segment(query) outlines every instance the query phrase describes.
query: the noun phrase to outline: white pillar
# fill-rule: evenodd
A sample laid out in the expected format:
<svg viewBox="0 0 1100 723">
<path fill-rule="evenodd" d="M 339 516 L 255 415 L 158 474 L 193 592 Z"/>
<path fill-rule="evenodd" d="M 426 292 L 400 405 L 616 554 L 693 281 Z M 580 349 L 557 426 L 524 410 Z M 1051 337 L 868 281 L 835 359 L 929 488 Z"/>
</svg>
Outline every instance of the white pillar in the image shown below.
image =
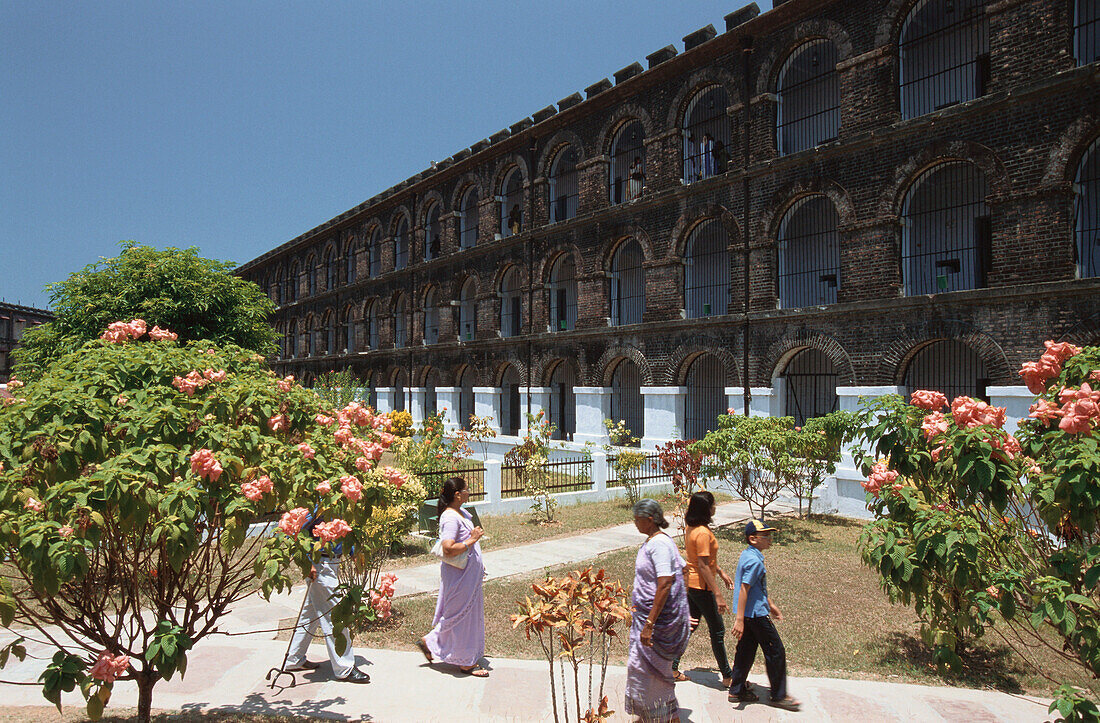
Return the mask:
<svg viewBox="0 0 1100 723">
<path fill-rule="evenodd" d="M 607 456 L 602 450 L 598 451 L 594 450 L 591 454 L 592 458 L 591 470 L 592 486 L 592 492 L 602 494 L 606 492 L 607 486 L 608 471 Z"/>
<path fill-rule="evenodd" d="M 486 459 L 484 462 L 485 471 L 484 475 L 485 503 L 496 503 L 501 501 L 501 490 L 502 464 L 501 460 L 491 459 Z"/>
<path fill-rule="evenodd" d="M 494 387 L 473 387 L 474 401 L 474 414 L 479 417 L 492 417 L 489 426 L 499 435 L 501 430 L 501 389 Z"/>
<path fill-rule="evenodd" d="M 866 478 L 856 466 L 848 445 L 842 448 L 840 460 L 832 484 L 827 483 L 820 493 L 822 505 L 819 509 L 823 512 L 834 508 L 842 514 L 864 517 L 868 517 L 862 483 Z M 838 386 L 836 390 L 838 398 L 838 411 L 858 411 L 863 399 L 868 401 L 890 394 L 901 394 L 902 388 L 894 386 L 881 386 L 853 387 Z"/>
<path fill-rule="evenodd" d="M 407 390 L 411 397 L 410 407 L 409 410 L 412 416 L 413 423 L 417 424 L 422 422 L 426 415 L 426 389 L 423 387 L 411 387 Z"/>
<path fill-rule="evenodd" d="M 725 392 L 727 400 L 726 402 L 727 410 L 732 409 L 734 415 L 744 415 L 744 400 L 743 387 L 726 387 Z"/>
<path fill-rule="evenodd" d="M 550 412 L 550 403 L 551 389 L 547 387 L 520 387 L 520 403 L 521 403 L 519 436 L 524 436 L 528 433 L 529 427 L 526 415 L 528 408 L 528 399 L 530 403 L 530 412 L 537 415 L 540 410 L 544 412 L 543 418 L 548 419 Z"/>
<path fill-rule="evenodd" d="M 992 386 L 987 388 L 987 393 L 990 399 L 990 405 L 998 407 L 1005 407 L 1007 411 L 1007 417 L 1004 429 L 1011 434 L 1015 435 L 1020 420 L 1028 417 L 1030 406 L 1035 402 L 1036 396 L 1025 386 Z"/>
<path fill-rule="evenodd" d="M 390 412 L 394 410 L 394 397 L 395 387 L 379 387 L 376 389 L 377 397 L 377 412 L 381 414 Z"/>
<path fill-rule="evenodd" d="M 443 415 L 444 433 L 449 434 L 454 432 L 461 427 L 458 422 L 460 387 L 436 387 L 437 403 L 437 408 Z"/>
<path fill-rule="evenodd" d="M 684 433 L 686 426 L 686 417 L 685 413 L 687 388 L 682 386 L 668 387 L 652 387 L 642 386 L 640 390 L 643 397 L 645 435 L 641 441 L 641 447 L 651 449 L 675 439 Z"/>
<path fill-rule="evenodd" d="M 591 442 L 595 444 L 608 444 L 608 438 L 604 420 L 610 418 L 611 398 L 611 389 L 606 387 L 575 387 L 574 391 L 576 403 L 576 430 L 574 436 L 574 441 L 580 443 Z"/>
<path fill-rule="evenodd" d="M 767 416 L 774 417 L 783 416 L 783 396 L 785 380 L 777 378 L 772 380 L 773 387 L 755 387 L 751 389 L 750 416 Z"/>
</svg>

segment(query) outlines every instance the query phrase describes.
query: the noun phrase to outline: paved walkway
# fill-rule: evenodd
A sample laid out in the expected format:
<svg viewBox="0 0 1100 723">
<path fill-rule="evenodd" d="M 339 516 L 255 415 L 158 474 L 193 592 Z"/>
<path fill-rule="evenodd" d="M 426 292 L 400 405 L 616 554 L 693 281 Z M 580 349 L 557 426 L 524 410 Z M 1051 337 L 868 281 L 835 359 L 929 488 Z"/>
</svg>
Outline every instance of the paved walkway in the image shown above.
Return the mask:
<svg viewBox="0 0 1100 723">
<path fill-rule="evenodd" d="M 428 667 L 419 653 L 369 649 L 358 649 L 359 663 L 373 678 L 368 686 L 333 681 L 327 662 L 320 670 L 298 675 L 296 687 L 270 690 L 263 676 L 281 661 L 287 645 L 269 633 L 208 637 L 191 652 L 186 678 L 159 683 L 154 694 L 154 707 L 169 710 L 234 710 L 368 721 L 553 721 L 545 661 L 492 659 L 489 679 L 466 678 L 447 666 Z M 760 704 L 732 707 L 713 670 L 686 671 L 693 681 L 677 686 L 684 721 L 776 720 L 831 721 L 1047 721 L 1045 701 L 997 692 L 929 687 L 883 682 L 807 678 L 791 678 L 790 690 L 805 703 L 802 713 L 793 714 Z M 485 553 L 490 579 L 580 562 L 602 553 L 639 545 L 640 537 L 632 523 L 580 535 Z M 301 588 L 267 602 L 256 596 L 241 603 L 221 622 L 221 632 L 244 633 L 273 627 L 281 619 L 296 617 L 302 594 Z M 437 564 L 399 571 L 398 596 L 436 591 L 438 584 Z M 40 687 L 2 686 L 5 706 L 43 706 Z M 36 680 L 44 663 L 39 659 L 9 665 L 2 673 L 4 680 Z M 609 667 L 606 688 L 613 709 L 621 710 L 626 670 Z M 715 524 L 735 524 L 749 517 L 744 502 L 720 505 Z M 136 688 L 130 683 L 117 683 L 110 708 L 136 706 Z M 76 693 L 65 696 L 66 705 L 83 706 L 82 698 Z M 317 644 L 311 658 L 324 659 L 324 647 Z M 751 677 L 758 685 L 767 686 L 764 675 Z M 45 651 L 32 645 L 28 652 L 38 656 Z M 619 713 L 613 720 L 627 720 Z"/>
</svg>

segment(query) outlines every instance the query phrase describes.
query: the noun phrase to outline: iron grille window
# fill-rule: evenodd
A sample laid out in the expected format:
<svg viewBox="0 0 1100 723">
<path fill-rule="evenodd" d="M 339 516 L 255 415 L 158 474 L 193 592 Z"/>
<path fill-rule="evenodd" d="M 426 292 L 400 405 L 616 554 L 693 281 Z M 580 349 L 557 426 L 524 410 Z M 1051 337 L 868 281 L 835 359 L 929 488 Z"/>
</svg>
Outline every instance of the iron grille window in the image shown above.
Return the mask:
<svg viewBox="0 0 1100 723">
<path fill-rule="evenodd" d="M 402 217 L 397 226 L 394 237 L 395 253 L 395 270 L 400 270 L 406 268 L 408 261 L 408 238 L 409 228 L 407 219 Z"/>
<path fill-rule="evenodd" d="M 476 187 L 471 187 L 464 195 L 461 203 L 460 218 L 460 248 L 473 248 L 476 244 L 479 226 L 478 193 Z"/>
<path fill-rule="evenodd" d="M 343 341 L 343 353 L 354 353 L 357 349 L 357 342 L 355 332 L 355 326 L 351 307 L 346 307 L 343 313 L 342 325 L 344 338 Z"/>
<path fill-rule="evenodd" d="M 1079 66 L 1088 64 L 1100 59 L 1100 3 L 1095 0 L 1076 0 L 1075 4 L 1074 27 L 1074 54 Z"/>
<path fill-rule="evenodd" d="M 727 408 L 725 390 L 725 370 L 720 360 L 712 354 L 704 353 L 691 362 L 686 377 L 686 438 L 691 440 L 702 439 L 707 432 L 717 429 L 717 419 L 720 414 L 724 414 Z"/>
<path fill-rule="evenodd" d="M 458 421 L 460 428 L 468 430 L 470 427 L 470 418 L 474 413 L 474 394 L 473 390 L 475 379 L 474 373 L 471 367 L 467 366 L 463 371 L 459 379 L 459 410 Z"/>
<path fill-rule="evenodd" d="M 437 203 L 433 204 L 427 215 L 425 246 L 425 262 L 439 257 L 441 250 L 441 236 L 440 205 Z"/>
<path fill-rule="evenodd" d="M 549 294 L 549 313 L 550 331 L 566 331 L 575 329 L 577 315 L 577 285 L 575 275 L 575 265 L 572 255 L 564 254 L 557 258 L 552 266 L 548 288 Z"/>
<path fill-rule="evenodd" d="M 464 341 L 471 341 L 475 339 L 477 330 L 476 307 L 476 285 L 472 278 L 463 285 L 460 295 L 459 315 L 460 339 Z"/>
<path fill-rule="evenodd" d="M 576 384 L 576 374 L 571 364 L 565 361 L 560 361 L 553 369 L 550 381 L 550 422 L 556 426 L 552 436 L 555 439 L 572 440 L 576 425 L 574 388 Z"/>
<path fill-rule="evenodd" d="M 928 171 L 918 179 L 907 195 L 903 206 L 902 275 L 906 295 L 919 295 L 984 287 L 991 263 L 991 224 L 984 198 L 987 194 L 984 176 L 978 168 L 967 162 L 955 162 L 940 165 Z"/>
<path fill-rule="evenodd" d="M 1076 251 L 1079 276 L 1083 278 L 1091 278 L 1100 276 L 1100 138 L 1091 145 L 1081 162 L 1076 177 Z"/>
<path fill-rule="evenodd" d="M 501 336 L 506 337 L 518 336 L 521 332 L 521 295 L 519 281 L 519 275 L 514 266 L 506 272 L 501 284 L 500 295 L 501 300 L 500 323 Z"/>
<path fill-rule="evenodd" d="M 308 347 L 308 352 L 307 356 L 316 356 L 319 345 L 320 328 L 316 325 L 320 322 L 312 318 L 307 319 Z"/>
<path fill-rule="evenodd" d="M 609 196 L 611 204 L 618 204 L 638 198 L 644 192 L 646 176 L 646 162 L 644 142 L 644 129 L 640 121 L 634 120 L 623 125 L 616 133 L 611 146 L 611 160 L 609 178 Z"/>
<path fill-rule="evenodd" d="M 550 220 L 553 223 L 573 218 L 577 215 L 579 197 L 577 167 L 577 154 L 575 149 L 570 145 L 559 151 L 555 157 L 552 165 L 549 184 L 550 208 Z"/>
<path fill-rule="evenodd" d="M 314 258 L 312 256 L 307 262 L 306 274 L 307 276 L 307 296 L 314 296 L 317 292 L 316 280 L 317 274 L 317 265 Z"/>
<path fill-rule="evenodd" d="M 438 403 L 437 388 L 440 384 L 439 373 L 434 369 L 430 369 L 425 376 L 425 392 L 424 403 L 425 415 L 435 415 L 438 411 Z"/>
<path fill-rule="evenodd" d="M 381 272 L 381 231 L 376 227 L 371 236 L 368 247 L 368 274 L 369 278 L 376 278 Z"/>
<path fill-rule="evenodd" d="M 939 109 L 982 96 L 986 92 L 990 72 L 988 30 L 984 0 L 921 0 L 910 12 L 902 26 L 899 44 L 901 109 L 903 118 L 914 118 Z"/>
<path fill-rule="evenodd" d="M 333 354 L 336 350 L 337 334 L 337 322 L 335 313 L 330 310 L 325 315 L 323 319 L 323 337 L 324 345 L 320 352 L 323 355 Z"/>
<path fill-rule="evenodd" d="M 729 161 L 730 135 L 730 123 L 726 112 L 729 105 L 728 93 L 722 86 L 713 86 L 698 93 L 689 104 L 684 117 L 683 137 L 684 183 L 689 184 L 727 171 Z"/>
<path fill-rule="evenodd" d="M 286 358 L 294 358 L 298 352 L 298 325 L 296 320 L 292 320 L 288 328 L 286 339 Z"/>
<path fill-rule="evenodd" d="M 781 69 L 778 82 L 777 131 L 779 154 L 784 155 L 808 149 L 837 138 L 840 122 L 840 84 L 836 67 L 838 56 L 835 45 L 827 39 L 817 39 L 804 44 L 795 50 Z"/>
<path fill-rule="evenodd" d="M 395 375 L 393 387 L 393 409 L 396 411 L 406 411 L 406 396 L 405 391 L 407 386 L 405 370 L 401 370 Z"/>
<path fill-rule="evenodd" d="M 700 318 L 728 313 L 730 268 L 728 245 L 729 241 L 724 227 L 718 219 L 709 219 L 695 226 L 688 239 L 684 261 L 685 267 L 685 310 L 688 318 Z"/>
<path fill-rule="evenodd" d="M 324 260 L 325 282 L 325 290 L 331 290 L 337 287 L 338 280 L 338 265 L 335 259 L 335 254 L 330 250 L 325 255 Z"/>
<path fill-rule="evenodd" d="M 627 358 L 617 364 L 613 372 L 611 382 L 611 420 L 617 422 L 622 420 L 634 437 L 640 438 L 644 436 L 644 406 L 641 391 L 641 374 L 636 364 Z"/>
<path fill-rule="evenodd" d="M 330 312 L 329 325 L 327 328 L 328 344 L 327 353 L 331 355 L 339 353 L 346 352 L 346 320 L 343 314 L 339 314 Z"/>
<path fill-rule="evenodd" d="M 284 295 L 286 286 L 285 283 L 281 268 L 275 279 L 274 286 L 274 297 L 273 299 L 277 305 L 281 305 L 284 300 Z"/>
<path fill-rule="evenodd" d="M 401 296 L 396 303 L 393 317 L 394 331 L 394 344 L 396 348 L 404 348 L 407 344 L 407 336 L 406 301 L 404 296 Z"/>
<path fill-rule="evenodd" d="M 644 257 L 640 246 L 635 239 L 630 239 L 620 245 L 612 259 L 610 292 L 611 312 L 611 322 L 614 326 L 642 323 L 645 307 L 645 273 L 643 265 Z"/>
<path fill-rule="evenodd" d="M 288 303 L 297 300 L 300 271 L 296 263 L 292 265 L 289 274 L 285 281 L 286 285 L 284 295 Z"/>
<path fill-rule="evenodd" d="M 990 382 L 984 363 L 971 347 L 961 342 L 949 339 L 928 344 L 913 357 L 905 372 L 904 383 L 907 398 L 913 391 L 924 389 L 939 391 L 950 401 L 959 396 L 967 396 L 988 401 L 987 388 Z"/>
<path fill-rule="evenodd" d="M 778 243 L 778 281 L 779 303 L 782 308 L 793 308 L 836 303 L 840 277 L 839 237 L 837 231 L 838 216 L 831 200 L 824 196 L 809 196 L 798 201 L 788 210 L 780 224 Z"/>
<path fill-rule="evenodd" d="M 379 333 L 378 302 L 371 302 L 365 315 L 366 324 L 365 334 L 369 349 L 373 350 L 379 348 Z"/>
<path fill-rule="evenodd" d="M 356 263 L 357 260 L 356 245 L 357 244 L 349 241 L 347 247 L 347 251 L 345 259 L 345 275 L 348 284 L 355 283 L 357 274 Z"/>
<path fill-rule="evenodd" d="M 523 203 L 522 192 L 522 175 L 519 168 L 513 168 L 506 176 L 501 186 L 500 195 L 498 199 L 500 205 L 501 237 L 506 238 L 522 231 L 524 215 L 522 207 Z"/>
<path fill-rule="evenodd" d="M 440 328 L 438 291 L 433 288 L 426 297 L 424 304 L 424 340 L 425 344 L 434 344 L 438 342 L 439 338 Z"/>
<path fill-rule="evenodd" d="M 521 408 L 520 387 L 521 380 L 515 367 L 509 364 L 502 375 L 501 380 L 501 432 L 506 435 L 517 435 L 520 427 Z"/>
<path fill-rule="evenodd" d="M 823 416 L 837 410 L 838 398 L 836 390 L 838 376 L 831 361 L 824 353 L 815 349 L 802 349 L 791 359 L 782 375 L 786 382 L 785 415 L 793 417 L 796 425 L 801 426 L 810 418 Z"/>
</svg>

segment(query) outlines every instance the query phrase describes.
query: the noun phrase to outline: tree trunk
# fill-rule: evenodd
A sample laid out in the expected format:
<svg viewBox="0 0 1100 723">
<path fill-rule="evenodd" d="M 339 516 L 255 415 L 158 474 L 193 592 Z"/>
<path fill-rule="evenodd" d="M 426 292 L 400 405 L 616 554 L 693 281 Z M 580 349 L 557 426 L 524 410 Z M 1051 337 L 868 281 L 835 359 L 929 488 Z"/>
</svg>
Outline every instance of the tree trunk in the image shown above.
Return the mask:
<svg viewBox="0 0 1100 723">
<path fill-rule="evenodd" d="M 136 681 L 138 688 L 138 713 L 137 715 L 139 723 L 149 723 L 151 718 L 151 708 L 153 689 L 155 682 L 152 676 L 145 674 L 138 674 Z"/>
</svg>

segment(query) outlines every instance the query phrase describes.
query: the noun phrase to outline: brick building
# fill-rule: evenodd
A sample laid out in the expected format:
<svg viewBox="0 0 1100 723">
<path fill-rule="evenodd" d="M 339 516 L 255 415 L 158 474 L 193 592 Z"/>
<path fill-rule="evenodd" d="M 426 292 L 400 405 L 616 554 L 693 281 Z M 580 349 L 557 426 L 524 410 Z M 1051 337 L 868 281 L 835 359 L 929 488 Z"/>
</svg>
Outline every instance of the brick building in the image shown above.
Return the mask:
<svg viewBox="0 0 1100 723">
<path fill-rule="evenodd" d="M 242 266 L 238 272 L 265 288 L 279 306 L 273 321 L 283 344 L 273 367 L 307 381 L 327 370 L 349 368 L 363 381 L 377 407 L 448 410 L 452 423 L 489 412 L 506 435 L 522 430 L 525 409 L 546 409 L 566 438 L 600 439 L 603 416 L 626 420 L 648 446 L 674 436 L 699 437 L 728 406 L 805 417 L 850 404 L 857 394 L 923 387 L 998 399 L 1019 396 L 1017 369 L 1051 337 L 1100 344 L 1100 95 L 1100 0 L 790 0 L 760 14 L 754 4 L 728 15 L 722 34 L 709 25 L 636 63 L 506 128 Z"/>
<path fill-rule="evenodd" d="M 0 302 L 0 384 L 6 384 L 10 378 L 13 362 L 10 354 L 18 345 L 25 330 L 30 327 L 52 320 L 53 314 L 48 311 L 34 308 Z"/>
</svg>

